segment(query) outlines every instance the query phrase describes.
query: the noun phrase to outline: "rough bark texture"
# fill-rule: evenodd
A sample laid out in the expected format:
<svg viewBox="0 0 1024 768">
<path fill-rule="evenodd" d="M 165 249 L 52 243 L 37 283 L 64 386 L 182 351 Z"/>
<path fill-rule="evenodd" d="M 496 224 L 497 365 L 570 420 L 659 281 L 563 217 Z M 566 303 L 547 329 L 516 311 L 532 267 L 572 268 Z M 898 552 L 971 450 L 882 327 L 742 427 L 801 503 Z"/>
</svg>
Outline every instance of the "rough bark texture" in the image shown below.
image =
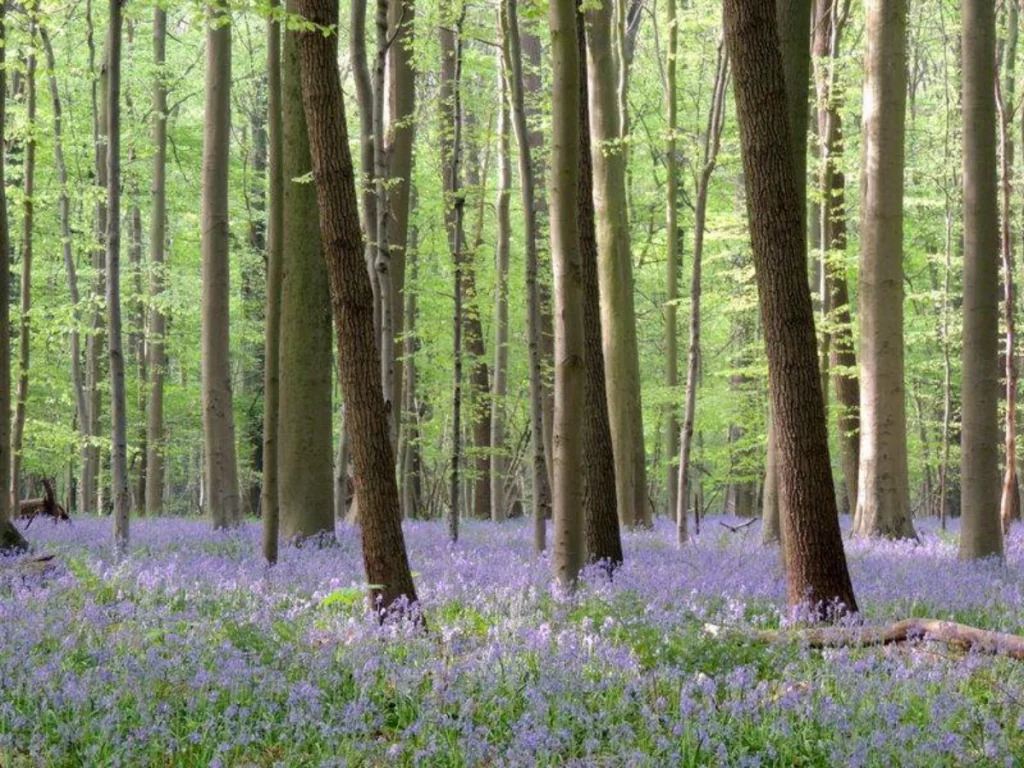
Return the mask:
<svg viewBox="0 0 1024 768">
<path fill-rule="evenodd" d="M 593 173 L 590 153 L 589 108 L 586 65 L 585 30 L 582 16 L 577 17 L 578 56 L 580 69 L 579 132 L 580 145 L 577 208 L 582 289 L 585 373 L 582 433 L 583 508 L 587 556 L 590 561 L 603 563 L 612 569 L 623 562 L 620 526 L 616 506 L 614 458 L 605 385 L 601 327 L 598 254 L 593 196 Z"/>
<path fill-rule="evenodd" d="M 20 532 L 11 521 L 12 515 L 10 496 L 6 491 L 10 486 L 11 456 L 11 391 L 10 384 L 11 362 L 11 346 L 9 333 L 1 333 L 0 338 L 0 551 L 27 551 L 28 544 Z M 10 242 L 4 179 L 5 153 L 0 152 L 0 327 L 10 328 Z M 6 4 L 0 4 L 0 147 L 4 143 L 6 123 L 6 68 L 4 64 L 6 49 Z"/>
<path fill-rule="evenodd" d="M 337 37 L 307 30 L 299 34 L 303 97 L 321 220 L 321 241 L 328 267 L 332 304 L 338 336 L 339 373 L 346 404 L 346 426 L 351 436 L 356 490 L 360 511 L 364 562 L 371 595 L 389 609 L 401 597 L 415 602 L 416 596 L 402 532 L 393 451 L 387 430 L 388 420 L 379 380 L 379 354 L 376 348 L 373 321 L 373 292 L 362 262 L 363 244 L 359 228 L 354 169 L 350 157 L 342 91 L 337 64 Z M 299 13 L 316 24 L 327 26 L 337 23 L 337 9 L 332 0 L 297 0 Z"/>
<path fill-rule="evenodd" d="M 962 409 L 961 453 L 961 533 L 959 555 L 963 560 L 1003 555 L 1003 538 L 999 512 L 1000 491 L 998 402 L 999 398 L 999 357 L 998 304 L 999 256 L 996 175 L 996 112 L 992 91 L 995 80 L 995 25 L 993 4 L 962 0 L 963 119 L 963 189 L 964 233 Z"/>
<path fill-rule="evenodd" d="M 903 311 L 903 187 L 906 86 L 906 0 L 870 0 L 867 4 L 867 44 L 862 137 L 860 316 L 861 366 L 859 493 L 853 531 L 859 536 L 916 537 L 910 517 L 904 372 Z"/>
<path fill-rule="evenodd" d="M 108 217 L 106 264 L 107 272 L 108 347 L 110 372 L 112 437 L 111 448 L 111 493 L 113 505 L 113 536 L 115 553 L 122 556 L 128 547 L 130 500 L 127 461 L 127 427 L 125 381 L 120 297 L 120 214 L 121 174 L 120 169 L 122 0 L 110 0 L 108 38 L 108 126 L 109 132 L 107 157 L 108 175 L 107 203 Z"/>
<path fill-rule="evenodd" d="M 267 25 L 268 162 L 267 205 L 265 347 L 263 443 L 263 476 L 261 505 L 263 554 L 269 564 L 277 563 L 280 521 L 278 455 L 281 290 L 283 263 L 283 197 L 284 193 L 281 41 L 281 23 L 272 17 Z M 272 11 L 279 9 L 279 0 L 272 0 Z"/>
<path fill-rule="evenodd" d="M 553 77 L 552 98 L 552 154 L 550 212 L 551 248 L 554 273 L 555 359 L 553 541 L 553 565 L 556 577 L 563 586 L 574 586 L 584 561 L 583 475 L 580 471 L 582 456 L 582 422 L 580 415 L 584 412 L 585 356 L 583 322 L 583 296 L 577 202 L 579 186 L 580 132 L 580 69 L 576 30 L 577 16 L 575 0 L 551 0 L 548 13 Z"/>
<path fill-rule="evenodd" d="M 526 254 L 527 330 L 528 343 L 530 391 L 531 470 L 533 541 L 534 551 L 539 552 L 545 550 L 547 502 L 547 473 L 543 434 L 540 334 L 540 311 L 538 285 L 537 218 L 534 206 L 534 173 L 525 106 L 523 68 L 517 7 L 518 0 L 504 0 L 506 23 L 506 68 L 509 74 L 513 123 L 519 151 L 519 171 L 522 206 L 524 213 L 524 235 Z"/>
<path fill-rule="evenodd" d="M 508 278 L 511 234 L 510 211 L 511 180 L 509 90 L 504 64 L 500 62 L 499 83 L 501 101 L 498 137 L 498 167 L 499 177 L 496 206 L 497 232 L 495 255 L 495 279 L 494 364 L 491 395 L 490 444 L 490 516 L 493 521 L 500 522 L 506 520 L 505 494 L 507 458 L 505 427 L 508 363 Z M 504 27 L 504 16 L 499 9 L 499 26 Z"/>
<path fill-rule="evenodd" d="M 281 537 L 287 542 L 334 532 L 332 408 L 332 367 L 326 363 L 331 357 L 331 323 L 327 271 L 320 245 L 315 186 L 295 181 L 308 175 L 312 168 L 300 84 L 300 69 L 295 30 L 284 33 L 281 82 L 282 156 L 283 191 L 282 202 L 282 253 L 279 338 L 278 493 Z M 292 0 L 285 7 L 294 14 L 296 7 Z"/>
<path fill-rule="evenodd" d="M 773 11 L 759 0 L 726 0 L 724 8 L 725 37 L 732 61 L 755 268 L 769 368 L 769 380 L 779 462 L 779 478 L 786 542 L 784 549 L 789 603 L 794 611 L 809 604 L 815 613 L 826 616 L 836 610 L 857 611 L 843 550 L 828 452 L 828 437 L 815 346 L 814 323 L 805 266 L 801 212 L 791 204 L 798 194 L 791 154 L 791 134 L 786 112 L 786 88 Z"/>
<path fill-rule="evenodd" d="M 241 520 L 237 474 L 230 360 L 229 324 L 230 292 L 228 182 L 230 155 L 231 25 L 219 17 L 226 12 L 210 7 L 207 40 L 205 127 L 203 153 L 202 250 L 203 273 L 202 324 L 202 405 L 205 447 L 204 455 L 208 513 L 214 528 L 234 527 Z"/>
<path fill-rule="evenodd" d="M 600 281 L 606 381 L 616 466 L 617 508 L 623 525 L 645 524 L 650 518 L 646 498 L 645 462 L 637 339 L 633 292 L 633 270 L 625 180 L 625 154 L 617 140 L 621 129 L 616 90 L 617 74 L 612 52 L 612 9 L 610 1 L 586 11 L 590 113 Z"/>
<path fill-rule="evenodd" d="M 153 299 L 149 315 L 148 362 L 150 377 L 147 416 L 147 470 L 146 515 L 158 515 L 162 509 L 165 472 L 165 440 L 163 390 L 167 363 L 164 343 L 165 317 L 159 305 L 159 297 L 164 289 L 165 279 L 164 268 L 166 237 L 166 208 L 167 90 L 164 69 L 167 25 L 166 10 L 157 5 L 154 10 L 153 45 L 156 70 L 153 86 L 153 164 L 151 188 L 150 246 L 151 274 L 150 293 Z"/>
</svg>

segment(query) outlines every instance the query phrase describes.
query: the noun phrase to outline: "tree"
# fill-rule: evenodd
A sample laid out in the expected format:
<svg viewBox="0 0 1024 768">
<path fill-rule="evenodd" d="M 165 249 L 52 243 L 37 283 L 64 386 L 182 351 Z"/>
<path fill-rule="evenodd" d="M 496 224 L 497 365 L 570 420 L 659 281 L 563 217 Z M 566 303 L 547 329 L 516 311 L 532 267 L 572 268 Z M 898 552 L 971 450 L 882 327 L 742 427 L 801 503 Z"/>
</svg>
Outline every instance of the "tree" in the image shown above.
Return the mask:
<svg viewBox="0 0 1024 768">
<path fill-rule="evenodd" d="M 277 469 L 281 535 L 288 542 L 334 532 L 333 487 L 332 393 L 331 342 L 331 318 L 326 266 L 322 255 L 314 185 L 305 182 L 311 169 L 306 123 L 302 103 L 296 32 L 290 29 L 284 33 L 281 78 L 282 162 L 283 185 L 281 222 L 282 252 L 279 329 Z M 285 4 L 287 11 L 295 13 L 294 0 Z"/>
<path fill-rule="evenodd" d="M 228 177 L 230 153 L 231 18 L 225 7 L 212 5 L 208 8 L 205 122 L 203 149 L 202 198 L 202 250 L 203 272 L 202 327 L 202 362 L 205 477 L 209 515 L 215 529 L 237 526 L 241 518 L 237 475 L 229 335 L 229 260 L 230 256 L 228 194 Z"/>
<path fill-rule="evenodd" d="M 277 563 L 280 522 L 278 456 L 279 397 L 281 292 L 284 238 L 283 201 L 284 191 L 282 109 L 281 22 L 279 15 L 280 0 L 271 0 L 271 17 L 267 21 L 267 107 L 268 141 L 267 238 L 266 247 L 267 275 L 266 280 L 263 465 L 263 480 L 261 506 L 264 558 L 271 564 Z M 302 93 L 297 90 L 300 108 Z"/>
<path fill-rule="evenodd" d="M 553 76 L 552 99 L 552 142 L 550 218 L 552 260 L 554 269 L 555 365 L 553 536 L 553 565 L 556 577 L 563 586 L 574 586 L 584 559 L 583 481 L 579 469 L 582 460 L 581 421 L 584 406 L 585 356 L 582 307 L 583 295 L 577 201 L 579 187 L 580 127 L 579 123 L 580 71 L 576 29 L 576 5 L 574 0 L 551 0 L 548 11 Z"/>
<path fill-rule="evenodd" d="M 998 299 L 999 255 L 996 180 L 996 114 L 993 87 L 995 80 L 995 22 L 993 5 L 964 0 L 961 7 L 963 79 L 962 87 L 964 232 L 962 416 L 961 451 L 961 534 L 959 552 L 961 560 L 1003 555 L 1003 536 L 999 515 L 1000 497 L 998 401 Z"/>
<path fill-rule="evenodd" d="M 906 96 L 906 0 L 870 0 L 867 4 L 867 45 L 862 138 L 860 316 L 861 341 L 860 462 L 854 530 L 856 535 L 914 539 L 915 533 L 910 519 L 904 376 L 903 310 L 903 185 Z"/>
<path fill-rule="evenodd" d="M 667 15 L 669 40 L 665 67 L 666 73 L 665 102 L 667 116 L 665 160 L 666 172 L 665 192 L 666 196 L 666 293 L 665 316 L 665 384 L 673 393 L 678 384 L 678 326 L 677 317 L 679 256 L 678 245 L 680 238 L 678 215 L 679 182 L 677 140 L 678 118 L 677 71 L 678 37 L 678 17 L 676 0 L 668 0 Z M 665 407 L 664 453 L 666 466 L 667 508 L 670 517 L 677 514 L 678 473 L 679 469 L 675 461 L 678 451 L 679 428 L 676 403 L 672 402 Z"/>
<path fill-rule="evenodd" d="M 511 179 L 512 173 L 510 154 L 510 124 L 508 74 L 505 70 L 503 55 L 499 61 L 500 108 L 498 136 L 498 163 L 499 179 L 496 205 L 497 231 L 495 254 L 495 275 L 494 366 L 491 395 L 490 443 L 492 447 L 489 458 L 490 502 L 491 520 L 501 522 L 506 519 L 505 492 L 507 476 L 506 436 L 505 432 L 508 362 L 509 313 L 508 282 L 511 231 L 510 212 Z M 499 30 L 504 31 L 503 9 L 498 8 Z"/>
<path fill-rule="evenodd" d="M 127 428 L 124 360 L 122 348 L 120 293 L 120 210 L 121 176 L 120 152 L 121 136 L 121 70 L 122 0 L 109 0 L 107 105 L 108 113 L 107 184 L 107 249 L 106 266 L 107 272 L 108 346 L 111 389 L 111 411 L 112 433 L 111 456 L 112 471 L 113 533 L 115 553 L 123 554 L 128 547 L 130 501 L 127 460 Z"/>
<path fill-rule="evenodd" d="M 11 391 L 10 387 L 11 359 L 10 335 L 3 332 L 0 336 L 0 551 L 26 551 L 29 545 L 12 521 L 11 496 L 6 490 L 11 487 Z M 10 328 L 10 242 L 6 200 L 6 187 L 4 181 L 5 153 L 0 153 L 0 327 Z M 7 70 L 5 65 L 7 20 L 5 4 L 0 4 L 0 145 L 6 134 L 6 118 Z"/>
<path fill-rule="evenodd" d="M 779 455 L 779 478 L 786 544 L 784 549 L 789 605 L 794 609 L 807 605 L 823 618 L 838 609 L 856 612 L 856 604 L 844 557 L 828 454 L 827 429 L 815 347 L 814 323 L 804 259 L 802 216 L 791 204 L 798 194 L 792 159 L 790 126 L 787 116 L 786 83 L 772 8 L 757 0 L 726 0 L 724 7 L 725 38 L 732 64 L 752 246 L 769 371 L 769 387 Z"/>
<path fill-rule="evenodd" d="M 601 4 L 586 11 L 590 113 L 594 168 L 594 195 L 598 226 L 597 231 L 606 381 L 616 466 L 617 504 L 620 520 L 626 525 L 642 524 L 650 519 L 646 499 L 645 464 L 636 324 L 633 294 L 633 268 L 625 184 L 625 154 L 620 140 L 621 126 L 617 92 L 618 74 L 613 57 L 611 0 L 604 0 Z"/>
<path fill-rule="evenodd" d="M 505 27 L 503 37 L 505 67 L 510 83 L 512 121 L 519 153 L 519 174 L 522 206 L 524 213 L 524 235 L 526 255 L 527 332 L 529 363 L 532 515 L 533 523 L 533 547 L 536 552 L 544 551 L 546 543 L 546 503 L 547 475 L 543 428 L 540 332 L 540 299 L 538 285 L 537 218 L 534 203 L 534 180 L 532 150 L 527 125 L 517 0 L 503 0 Z"/>
<path fill-rule="evenodd" d="M 616 502 L 615 466 L 605 385 L 601 324 L 597 244 L 593 192 L 593 169 L 589 123 L 589 105 L 586 63 L 585 25 L 582 16 L 578 14 L 576 28 L 579 77 L 579 175 L 576 201 L 582 290 L 583 338 L 585 372 L 582 429 L 583 511 L 587 556 L 590 562 L 603 563 L 607 569 L 614 569 L 624 561 Z"/>
<path fill-rule="evenodd" d="M 332 305 L 338 337 L 339 374 L 346 403 L 346 425 L 351 435 L 356 487 L 361 519 L 363 556 L 371 596 L 389 610 L 402 597 L 414 603 L 416 595 L 405 549 L 391 441 L 388 436 L 388 420 L 379 379 L 380 364 L 373 327 L 373 293 L 362 263 L 363 242 L 359 230 L 354 171 L 349 150 L 343 98 L 337 63 L 337 36 L 313 29 L 298 33 L 302 78 L 302 92 L 320 215 L 321 241 L 328 267 Z M 297 11 L 310 22 L 325 29 L 337 24 L 337 5 L 331 0 L 297 0 Z"/>
</svg>

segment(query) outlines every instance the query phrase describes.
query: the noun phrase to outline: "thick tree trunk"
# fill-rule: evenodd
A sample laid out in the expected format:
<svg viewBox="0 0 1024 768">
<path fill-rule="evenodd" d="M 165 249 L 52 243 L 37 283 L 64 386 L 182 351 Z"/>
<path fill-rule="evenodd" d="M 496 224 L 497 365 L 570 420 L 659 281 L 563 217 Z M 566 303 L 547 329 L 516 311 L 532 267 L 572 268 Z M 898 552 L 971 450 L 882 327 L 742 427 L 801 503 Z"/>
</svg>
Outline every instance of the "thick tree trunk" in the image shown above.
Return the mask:
<svg viewBox="0 0 1024 768">
<path fill-rule="evenodd" d="M 154 150 L 151 191 L 150 238 L 150 257 L 151 263 L 150 293 L 153 299 L 149 314 L 148 367 L 150 376 L 147 415 L 147 461 L 146 514 L 153 516 L 161 514 L 165 473 L 165 439 L 163 394 L 167 363 L 164 338 L 166 327 L 164 314 L 160 306 L 160 298 L 165 286 L 166 204 L 167 91 L 165 65 L 167 22 L 166 10 L 157 5 L 154 9 L 153 44 L 156 72 L 153 85 L 153 146 Z"/>
<path fill-rule="evenodd" d="M 203 157 L 202 245 L 203 279 L 202 318 L 202 404 L 205 445 L 205 473 L 210 521 L 216 529 L 237 526 L 241 520 L 236 460 L 229 336 L 230 279 L 230 261 L 228 190 L 228 175 L 230 159 L 231 24 L 227 23 L 213 24 L 225 11 L 210 6 L 207 39 L 206 99 Z"/>
<path fill-rule="evenodd" d="M 792 161 L 791 131 L 786 112 L 786 85 L 772 9 L 758 0 L 726 0 L 724 8 L 725 37 L 733 64 L 737 108 L 755 268 L 769 368 L 769 382 L 779 462 L 779 482 L 786 544 L 784 548 L 790 609 L 799 610 L 808 606 L 823 617 L 857 609 L 845 562 L 828 453 L 828 439 L 815 345 L 814 321 L 806 275 L 803 216 L 791 203 L 799 194 Z"/>
<path fill-rule="evenodd" d="M 861 337 L 860 460 L 857 505 L 854 522 L 854 535 L 915 538 L 914 526 L 910 520 L 904 371 L 903 310 L 903 199 L 906 31 L 906 0 L 869 0 L 867 7 L 867 46 L 864 94 L 861 218 L 861 268 L 860 275 Z"/>
<path fill-rule="evenodd" d="M 295 181 L 308 175 L 312 169 L 301 90 L 297 32 L 289 30 L 284 33 L 281 78 L 282 162 L 282 253 L 279 333 L 277 465 L 280 530 L 283 541 L 296 541 L 334 532 L 332 406 L 332 368 L 324 363 L 331 355 L 331 322 L 327 270 L 320 245 L 315 186 Z M 290 13 L 297 11 L 293 0 L 285 4 Z"/>
<path fill-rule="evenodd" d="M 489 477 L 490 485 L 490 517 L 495 523 L 506 520 L 505 493 L 508 449 L 506 445 L 505 422 L 508 364 L 508 279 L 511 231 L 510 216 L 510 193 L 511 183 L 509 89 L 502 56 L 499 67 L 500 110 L 498 136 L 498 166 L 499 178 L 496 207 L 497 231 L 495 258 L 495 278 L 494 365 L 491 394 Z M 504 15 L 499 11 L 499 24 L 504 32 Z"/>
<path fill-rule="evenodd" d="M 36 76 L 37 60 L 34 52 L 35 40 L 31 39 L 29 53 L 26 58 L 25 81 L 25 96 L 27 131 L 24 148 L 20 300 L 21 304 L 19 342 L 19 372 L 12 441 L 12 460 L 10 492 L 12 509 L 17 508 L 21 497 L 21 457 L 28 396 L 30 356 L 33 243 L 33 219 L 36 142 L 35 135 L 36 103 Z M 30 12 L 28 26 L 29 37 L 34 39 L 36 26 L 34 15 Z"/>
<path fill-rule="evenodd" d="M 959 552 L 961 560 L 1003 555 L 1003 538 L 999 512 L 1000 493 L 998 401 L 999 379 L 998 298 L 999 256 L 996 175 L 996 113 L 992 90 L 995 80 L 995 25 L 993 4 L 962 0 L 963 121 L 964 246 L 961 471 L 961 534 Z"/>
<path fill-rule="evenodd" d="M 716 164 L 724 122 L 725 100 L 728 78 L 728 60 L 721 46 L 718 51 L 715 78 L 702 147 L 702 165 L 697 183 L 694 228 L 694 244 L 690 298 L 689 344 L 683 420 L 680 437 L 679 471 L 677 477 L 676 506 L 677 543 L 683 545 L 688 539 L 686 506 L 689 499 L 689 477 L 694 426 L 700 352 L 702 268 L 708 194 L 710 181 Z"/>
<path fill-rule="evenodd" d="M 113 534 L 115 553 L 120 556 L 125 553 L 129 540 L 130 494 L 128 484 L 126 398 L 120 298 L 120 210 L 121 175 L 120 167 L 121 95 L 121 62 L 122 0 L 110 0 L 108 38 L 108 140 L 107 159 L 108 175 L 107 205 L 108 217 L 106 266 L 107 272 L 108 347 L 110 368 L 112 440 L 111 445 L 111 496 L 113 504 Z"/>
<path fill-rule="evenodd" d="M 576 205 L 581 267 L 585 372 L 582 434 L 583 508 L 587 557 L 590 562 L 603 563 L 606 568 L 612 569 L 624 562 L 619 521 L 616 505 L 614 456 L 605 386 L 603 349 L 602 345 L 597 241 L 593 194 L 593 171 L 590 149 L 588 81 L 586 69 L 585 23 L 582 15 L 578 15 L 576 29 L 580 72 L 579 89 L 579 175 Z"/>
<path fill-rule="evenodd" d="M 553 534 L 553 566 L 556 578 L 564 586 L 574 586 L 584 561 L 583 477 L 580 468 L 582 461 L 582 422 L 580 415 L 584 412 L 585 372 L 583 316 L 583 293 L 577 201 L 579 188 L 580 134 L 580 66 L 576 32 L 577 14 L 575 0 L 551 0 L 548 13 L 553 77 L 552 96 L 552 175 L 550 209 L 551 246 L 555 293 L 555 380 Z"/>
<path fill-rule="evenodd" d="M 346 425 L 352 437 L 356 490 L 360 508 L 363 554 L 371 597 L 388 610 L 398 599 L 417 600 L 403 538 L 392 446 L 388 436 L 388 420 L 379 379 L 380 366 L 373 325 L 373 293 L 362 264 L 363 245 L 359 230 L 354 172 L 349 149 L 340 76 L 337 67 L 337 38 L 314 30 L 299 33 L 298 39 L 302 70 L 302 90 L 321 221 L 321 241 L 327 261 L 333 310 L 338 334 L 339 373 L 346 404 Z M 329 26 L 337 23 L 336 5 L 330 0 L 297 0 L 298 12 L 317 25 Z"/>
<path fill-rule="evenodd" d="M 666 468 L 667 514 L 671 517 L 677 514 L 678 475 L 679 469 L 677 462 L 679 427 L 674 393 L 678 385 L 678 333 L 677 312 L 679 272 L 678 244 L 680 240 L 678 217 L 678 165 L 676 131 L 678 106 L 677 85 L 678 20 L 676 0 L 668 0 L 668 17 L 669 35 L 666 68 L 666 90 L 665 99 L 667 118 L 666 162 L 666 278 L 665 333 L 665 382 L 673 396 L 665 411 L 664 459 Z"/>
<path fill-rule="evenodd" d="M 9 333 L 1 333 L 0 338 L 0 551 L 24 551 L 29 548 L 26 540 L 12 522 L 12 509 L 8 490 L 11 486 L 11 393 L 10 384 L 11 362 L 11 345 Z M 4 179 L 5 153 L 0 152 L 0 327 L 10 328 L 10 242 Z M 4 146 L 6 122 L 6 68 L 4 64 L 6 49 L 6 4 L 0 4 L 0 146 Z"/>
<path fill-rule="evenodd" d="M 268 160 L 267 203 L 265 346 L 263 440 L 263 476 L 261 504 L 263 555 L 269 564 L 276 564 L 278 557 L 280 521 L 278 448 L 280 415 L 280 346 L 281 290 L 284 254 L 284 239 L 283 198 L 284 194 L 281 35 L 281 22 L 271 16 L 267 25 Z M 278 10 L 280 0 L 271 0 L 271 10 Z M 297 92 L 299 103 L 301 107 L 301 92 Z"/>
<path fill-rule="evenodd" d="M 636 324 L 633 293 L 633 271 L 625 183 L 625 154 L 617 144 L 621 129 L 616 90 L 618 75 L 612 53 L 612 6 L 608 2 L 586 11 L 590 112 L 600 281 L 607 392 L 616 465 L 617 507 L 621 521 L 625 526 L 649 522 L 649 510 L 646 501 L 645 461 Z"/>
<path fill-rule="evenodd" d="M 523 69 L 517 6 L 518 0 L 503 0 L 506 20 L 506 70 L 509 74 L 513 124 L 519 151 L 519 172 L 522 206 L 524 213 L 524 234 L 526 257 L 527 326 L 530 391 L 531 472 L 533 535 L 533 545 L 536 552 L 544 551 L 546 545 L 547 477 L 543 430 L 540 330 L 540 306 L 538 286 L 537 217 L 534 205 L 534 169 L 526 116 Z"/>
</svg>

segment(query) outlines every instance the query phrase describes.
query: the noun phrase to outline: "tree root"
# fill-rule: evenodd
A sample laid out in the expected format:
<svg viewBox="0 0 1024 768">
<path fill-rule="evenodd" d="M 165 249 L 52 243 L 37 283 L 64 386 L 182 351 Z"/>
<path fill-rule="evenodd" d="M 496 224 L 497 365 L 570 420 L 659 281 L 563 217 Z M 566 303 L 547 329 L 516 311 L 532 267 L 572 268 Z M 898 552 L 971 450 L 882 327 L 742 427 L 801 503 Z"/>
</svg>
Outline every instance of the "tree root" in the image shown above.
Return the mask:
<svg viewBox="0 0 1024 768">
<path fill-rule="evenodd" d="M 11 554 L 22 553 L 28 551 L 29 547 L 28 543 L 18 528 L 11 521 L 0 521 L 0 554 Z"/>
<path fill-rule="evenodd" d="M 916 641 L 926 641 L 938 643 L 963 651 L 1006 656 L 1013 659 L 1024 661 L 1024 636 L 986 630 L 948 621 L 923 618 L 914 618 L 879 626 L 818 627 L 799 630 L 766 630 L 753 633 L 752 639 L 767 643 L 800 642 L 811 648 L 868 647 L 890 645 Z M 722 628 L 707 624 L 704 629 L 715 637 L 722 633 Z"/>
</svg>

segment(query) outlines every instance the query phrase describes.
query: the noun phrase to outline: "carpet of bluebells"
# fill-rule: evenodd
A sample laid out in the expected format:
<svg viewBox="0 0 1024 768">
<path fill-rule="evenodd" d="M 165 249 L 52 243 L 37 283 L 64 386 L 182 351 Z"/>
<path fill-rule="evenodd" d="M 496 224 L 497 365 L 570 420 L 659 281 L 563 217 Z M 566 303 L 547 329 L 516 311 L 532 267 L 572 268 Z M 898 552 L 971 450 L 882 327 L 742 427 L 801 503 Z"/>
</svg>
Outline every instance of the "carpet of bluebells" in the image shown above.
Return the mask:
<svg viewBox="0 0 1024 768">
<path fill-rule="evenodd" d="M 68 527 L 39 522 L 28 531 L 39 551 L 55 553 L 57 566 L 45 576 L 26 576 L 0 566 L 0 766 L 161 765 L 175 766 L 498 765 L 658 766 L 669 765 L 1024 765 L 1024 664 L 925 644 L 819 651 L 794 642 L 765 643 L 750 639 L 750 630 L 780 626 L 785 590 L 777 550 L 760 546 L 758 525 L 732 534 L 711 518 L 700 538 L 680 551 L 668 522 L 626 537 L 627 564 L 610 581 L 596 568 L 573 597 L 551 587 L 549 561 L 532 555 L 527 524 L 465 523 L 459 545 L 448 544 L 443 523 L 412 522 L 405 527 L 428 633 L 400 621 L 380 626 L 364 605 L 358 531 L 342 528 L 337 546 L 285 550 L 280 564 L 269 570 L 259 558 L 259 526 L 217 535 L 202 521 L 169 519 L 133 522 L 131 556 L 119 564 L 112 563 L 108 520 L 81 520 Z M 1006 565 L 958 563 L 955 535 L 921 523 L 921 543 L 847 542 L 849 562 L 864 618 L 872 622 L 916 616 L 949 618 L 990 629 L 1024 633 L 1024 529 L 1010 536 Z M 707 623 L 737 631 L 714 637 Z"/>
</svg>

